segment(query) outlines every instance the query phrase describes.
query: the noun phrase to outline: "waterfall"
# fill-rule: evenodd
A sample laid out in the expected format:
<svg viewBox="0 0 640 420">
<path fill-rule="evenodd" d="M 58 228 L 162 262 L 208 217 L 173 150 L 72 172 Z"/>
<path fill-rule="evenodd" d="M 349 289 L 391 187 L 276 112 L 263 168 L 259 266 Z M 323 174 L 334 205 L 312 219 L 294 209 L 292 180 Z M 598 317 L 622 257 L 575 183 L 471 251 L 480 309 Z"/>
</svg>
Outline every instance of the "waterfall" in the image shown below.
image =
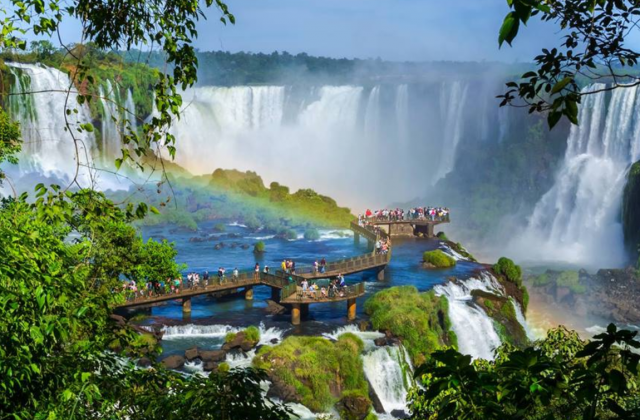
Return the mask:
<svg viewBox="0 0 640 420">
<path fill-rule="evenodd" d="M 406 411 L 407 407 L 406 401 L 408 390 L 413 384 L 412 372 L 413 372 L 409 357 L 404 347 L 388 346 L 378 348 L 363 355 L 363 368 L 366 376 L 379 399 L 386 413 L 390 413 L 395 410 Z"/>
<path fill-rule="evenodd" d="M 436 178 L 433 182 L 434 183 L 445 176 L 454 169 L 457 148 L 463 133 L 464 115 L 464 107 L 466 100 L 468 85 L 459 81 L 443 83 L 440 92 L 440 100 L 441 112 L 443 116 L 443 127 L 444 129 L 442 154 Z"/>
<path fill-rule="evenodd" d="M 490 274 L 484 272 L 477 278 L 472 278 L 462 281 L 449 281 L 445 284 L 433 287 L 436 295 L 447 297 L 449 305 L 448 313 L 452 327 L 458 338 L 458 349 L 461 353 L 470 355 L 475 358 L 480 358 L 489 360 L 493 359 L 494 350 L 501 345 L 501 341 L 494 327 L 493 320 L 479 307 L 472 302 L 471 290 L 481 290 L 501 296 L 505 296 L 502 288 Z"/>
<path fill-rule="evenodd" d="M 522 325 L 528 339 L 534 342 L 538 338 L 531 329 L 524 315 L 521 305 L 514 299 L 511 296 L 509 299 L 513 305 L 515 309 L 516 318 L 518 322 Z"/>
<path fill-rule="evenodd" d="M 105 81 L 105 89 L 100 85 L 99 92 L 103 111 L 102 120 L 102 127 L 101 131 L 102 141 L 102 156 L 105 162 L 113 161 L 114 158 L 121 155 L 120 151 L 122 143 L 121 141 L 120 120 L 119 100 L 116 88 L 115 90 L 110 80 Z"/>
<path fill-rule="evenodd" d="M 36 92 L 28 95 L 11 95 L 9 108 L 12 112 L 13 118 L 20 122 L 23 141 L 23 150 L 20 156 L 20 175 L 35 172 L 67 182 L 73 178 L 76 172 L 77 164 L 81 164 L 78 179 L 84 187 L 92 182 L 88 168 L 93 164 L 92 154 L 96 148 L 93 133 L 77 131 L 79 124 L 91 122 L 91 117 L 87 106 L 78 104 L 77 95 L 68 76 L 60 71 L 46 66 L 17 63 L 7 63 L 14 75 L 18 75 L 16 82 L 12 88 L 12 93 Z M 69 124 L 69 131 L 65 131 L 65 115 Z M 77 114 L 72 111 L 77 110 Z"/>
<path fill-rule="evenodd" d="M 368 140 L 369 144 L 373 145 L 377 144 L 377 141 L 380 136 L 379 128 L 380 126 L 381 111 L 380 102 L 380 86 L 375 86 L 370 92 L 365 112 L 364 121 L 364 129 L 365 139 Z"/>
<path fill-rule="evenodd" d="M 637 160 L 640 147 L 640 103 L 636 100 L 638 87 L 617 89 L 612 92 L 608 107 L 604 91 L 583 96 L 579 111 L 580 126 L 572 126 L 567 142 L 567 148 L 563 163 L 557 175 L 553 186 L 534 207 L 524 234 L 512 246 L 521 259 L 552 262 L 561 261 L 584 265 L 592 268 L 624 265 L 625 257 L 622 228 L 619 217 L 624 186 L 629 165 Z M 603 89 L 605 85 L 595 84 L 585 88 L 583 92 L 587 93 Z"/>
<path fill-rule="evenodd" d="M 134 134 L 137 132 L 137 114 L 135 104 L 133 100 L 133 97 L 131 89 L 127 89 L 127 96 L 125 104 L 126 114 L 125 118 L 128 119 L 131 130 Z"/>
<path fill-rule="evenodd" d="M 163 340 L 170 340 L 179 339 L 187 337 L 208 337 L 212 338 L 219 337 L 225 337 L 227 333 L 234 332 L 238 332 L 239 330 L 228 325 L 201 325 L 187 324 L 189 325 L 167 326 L 163 327 L 162 331 L 164 331 Z"/>
<path fill-rule="evenodd" d="M 379 338 L 384 337 L 384 334 L 377 331 L 361 331 L 355 324 L 351 324 L 339 328 L 330 333 L 324 333 L 323 337 L 336 341 L 341 335 L 346 333 L 350 333 L 355 335 L 361 339 L 365 345 L 365 351 L 371 350 L 376 347 L 374 341 L 375 339 Z"/>
</svg>

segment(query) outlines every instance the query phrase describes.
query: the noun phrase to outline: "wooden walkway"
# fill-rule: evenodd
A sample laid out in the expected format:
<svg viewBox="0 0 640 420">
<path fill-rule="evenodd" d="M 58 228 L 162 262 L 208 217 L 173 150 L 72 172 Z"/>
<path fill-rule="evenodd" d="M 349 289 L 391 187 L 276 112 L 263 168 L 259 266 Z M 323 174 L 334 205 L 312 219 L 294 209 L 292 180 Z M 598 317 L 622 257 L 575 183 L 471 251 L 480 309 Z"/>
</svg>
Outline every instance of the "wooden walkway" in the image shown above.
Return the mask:
<svg viewBox="0 0 640 420">
<path fill-rule="evenodd" d="M 367 239 L 369 246 L 369 252 L 359 256 L 327 263 L 324 272 L 315 271 L 313 267 L 298 267 L 295 275 L 277 270 L 275 273 L 270 273 L 246 271 L 239 273 L 238 278 L 227 277 L 221 281 L 217 276 L 209 278 L 207 282 L 195 287 L 182 287 L 176 293 L 147 296 L 135 295 L 116 307 L 127 308 L 151 305 L 171 300 L 182 299 L 183 312 L 191 313 L 191 297 L 227 291 L 235 291 L 243 287 L 247 299 L 253 299 L 253 287 L 261 285 L 272 287 L 272 299 L 278 300 L 283 304 L 292 305 L 292 320 L 294 324 L 299 323 L 300 314 L 308 310 L 308 304 L 327 303 L 341 301 L 348 301 L 348 315 L 351 319 L 355 317 L 355 299 L 365 294 L 364 282 L 342 288 L 341 295 L 322 297 L 319 290 L 316 297 L 303 296 L 300 285 L 304 279 L 313 284 L 314 280 L 335 278 L 340 274 L 345 276 L 377 268 L 379 277 L 384 274 L 383 270 L 389 262 L 391 257 L 390 249 L 386 254 L 375 254 L 374 245 L 379 236 L 371 230 L 352 222 L 350 227 L 358 238 L 362 236 Z M 380 230 L 380 238 L 386 238 L 387 234 Z"/>
</svg>

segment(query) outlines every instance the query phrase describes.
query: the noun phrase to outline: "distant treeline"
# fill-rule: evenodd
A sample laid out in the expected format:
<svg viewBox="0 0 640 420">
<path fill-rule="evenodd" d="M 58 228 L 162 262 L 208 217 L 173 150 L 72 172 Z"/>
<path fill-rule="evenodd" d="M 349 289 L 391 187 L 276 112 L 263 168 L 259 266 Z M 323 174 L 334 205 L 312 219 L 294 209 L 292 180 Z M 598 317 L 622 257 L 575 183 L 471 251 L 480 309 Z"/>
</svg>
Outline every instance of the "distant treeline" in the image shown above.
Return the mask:
<svg viewBox="0 0 640 420">
<path fill-rule="evenodd" d="M 312 84 L 386 83 L 409 82 L 448 78 L 465 78 L 484 77 L 498 73 L 508 76 L 519 74 L 528 68 L 529 64 L 507 64 L 491 62 L 392 62 L 379 59 L 356 59 L 320 57 L 311 56 L 305 53 L 294 55 L 287 52 L 274 52 L 270 54 L 258 53 L 213 51 L 209 52 L 198 52 L 199 68 L 199 84 L 224 86 L 262 84 Z M 167 70 L 166 61 L 162 53 L 155 52 L 128 51 L 122 53 L 127 61 L 143 62 L 160 69 Z"/>
</svg>

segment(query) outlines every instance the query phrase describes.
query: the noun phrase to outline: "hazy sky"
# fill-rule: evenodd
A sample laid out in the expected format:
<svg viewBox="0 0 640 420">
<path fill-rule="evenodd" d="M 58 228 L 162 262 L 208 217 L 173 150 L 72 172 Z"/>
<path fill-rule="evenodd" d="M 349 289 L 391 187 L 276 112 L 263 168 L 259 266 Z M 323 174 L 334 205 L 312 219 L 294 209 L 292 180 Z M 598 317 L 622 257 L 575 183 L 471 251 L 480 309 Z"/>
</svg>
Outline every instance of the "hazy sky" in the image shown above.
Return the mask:
<svg viewBox="0 0 640 420">
<path fill-rule="evenodd" d="M 469 60 L 530 61 L 545 46 L 556 45 L 557 36 L 552 26 L 534 22 L 520 34 L 512 49 L 505 45 L 502 50 L 498 49 L 497 36 L 500 25 L 508 9 L 506 0 L 228 0 L 228 4 L 237 19 L 236 25 L 226 27 L 219 22 L 217 12 L 212 9 L 208 12 L 209 20 L 199 25 L 200 37 L 196 45 L 203 50 L 218 49 L 234 51 L 271 52 L 275 50 L 293 53 L 303 52 L 334 57 L 382 58 L 392 60 Z"/>
<path fill-rule="evenodd" d="M 531 61 L 541 48 L 557 45 L 559 37 L 552 25 L 542 24 L 534 18 L 527 28 L 523 28 L 512 49 L 506 45 L 498 49 L 497 36 L 501 23 L 508 10 L 506 0 L 226 0 L 237 21 L 236 25 L 222 25 L 219 20 L 219 12 L 213 8 L 206 11 L 209 19 L 198 24 L 199 36 L 196 46 L 202 50 L 217 50 L 261 52 L 286 51 L 293 53 L 306 52 L 310 54 L 334 57 L 380 58 L 397 61 L 457 60 Z M 64 42 L 78 41 L 79 24 L 67 21 L 62 29 Z"/>
</svg>

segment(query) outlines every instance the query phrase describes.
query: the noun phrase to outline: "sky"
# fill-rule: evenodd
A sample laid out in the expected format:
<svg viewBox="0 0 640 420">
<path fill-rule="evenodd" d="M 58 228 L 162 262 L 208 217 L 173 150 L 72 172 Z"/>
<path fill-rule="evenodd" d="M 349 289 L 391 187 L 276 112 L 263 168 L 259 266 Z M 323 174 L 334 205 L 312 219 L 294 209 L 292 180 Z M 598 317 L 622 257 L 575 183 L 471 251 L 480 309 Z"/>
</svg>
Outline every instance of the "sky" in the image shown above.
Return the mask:
<svg viewBox="0 0 640 420">
<path fill-rule="evenodd" d="M 560 37 L 553 26 L 532 19 L 528 27 L 522 29 L 512 48 L 506 45 L 498 49 L 497 34 L 504 17 L 509 11 L 506 0 L 227 0 L 227 4 L 236 18 L 236 25 L 222 25 L 219 12 L 215 7 L 206 10 L 207 19 L 198 24 L 199 37 L 195 46 L 203 51 L 213 50 L 259 52 L 287 51 L 293 54 L 303 52 L 313 55 L 340 58 L 380 58 L 393 61 L 424 61 L 445 60 L 468 61 L 500 61 L 504 62 L 531 61 L 543 48 L 557 45 Z M 79 30 L 78 23 L 67 21 L 62 29 L 64 43 L 77 41 Z"/>
<path fill-rule="evenodd" d="M 197 45 L 201 50 L 217 50 L 262 52 L 285 51 L 292 53 L 304 52 L 314 55 L 354 58 L 378 58 L 396 61 L 462 60 L 467 61 L 530 61 L 545 46 L 556 45 L 559 37 L 551 25 L 533 22 L 521 32 L 512 49 L 506 45 L 499 49 L 497 39 L 499 28 L 508 10 L 507 0 L 228 0 L 228 6 L 237 19 L 236 25 L 222 26 L 214 9 L 208 11 L 209 20 L 200 24 Z"/>
</svg>

